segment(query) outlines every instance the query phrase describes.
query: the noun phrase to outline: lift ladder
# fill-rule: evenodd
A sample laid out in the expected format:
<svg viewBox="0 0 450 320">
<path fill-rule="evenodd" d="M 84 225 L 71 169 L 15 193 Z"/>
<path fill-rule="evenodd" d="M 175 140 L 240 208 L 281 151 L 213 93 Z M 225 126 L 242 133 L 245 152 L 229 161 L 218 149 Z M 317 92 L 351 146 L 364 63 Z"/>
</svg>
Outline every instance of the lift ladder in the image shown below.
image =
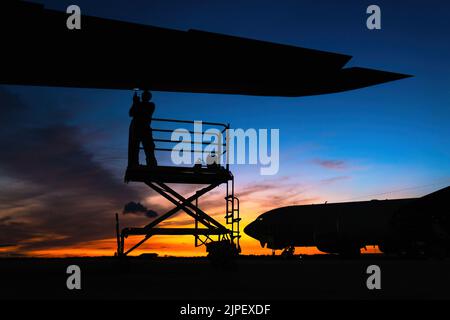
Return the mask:
<svg viewBox="0 0 450 320">
<path fill-rule="evenodd" d="M 139 182 L 144 183 L 172 203 L 174 207 L 145 226 L 141 227 L 128 227 L 120 230 L 119 226 L 118 215 L 116 215 L 117 253 L 119 257 L 127 256 L 154 235 L 193 235 L 195 247 L 205 245 L 210 256 L 217 255 L 233 256 L 240 253 L 240 225 L 239 200 L 234 193 L 234 175 L 230 172 L 227 160 L 225 166 L 197 166 L 190 167 L 160 166 L 152 167 L 142 166 L 127 168 L 125 176 L 125 182 Z M 225 207 L 225 225 L 215 219 L 200 208 L 199 201 L 201 197 L 222 184 L 226 184 Z M 181 210 L 194 219 L 194 228 L 166 228 L 158 227 L 159 224 L 168 219 Z M 220 157 L 227 156 L 227 134 L 225 134 L 225 144 L 221 138 L 231 126 L 219 123 L 202 122 L 202 125 L 220 127 L 222 129 L 216 131 L 220 138 L 217 143 Z M 187 198 L 183 196 L 168 184 L 170 183 L 185 184 L 206 185 Z M 153 138 L 156 145 L 155 151 L 172 152 L 174 148 L 169 148 L 159 145 L 165 143 L 180 143 L 164 138 Z M 152 119 L 153 122 L 161 122 L 173 124 L 195 124 L 195 121 L 185 120 L 163 119 Z M 144 236 L 141 240 L 125 251 L 125 239 L 130 236 Z M 174 131 L 166 128 L 154 128 L 152 132 L 169 133 Z M 209 142 L 197 141 L 184 141 L 193 144 L 212 144 Z M 199 152 L 203 155 L 203 151 L 195 147 L 193 152 Z M 186 130 L 193 135 L 200 133 L 196 131 Z M 207 132 L 202 130 L 201 134 L 211 133 L 211 129 Z"/>
</svg>

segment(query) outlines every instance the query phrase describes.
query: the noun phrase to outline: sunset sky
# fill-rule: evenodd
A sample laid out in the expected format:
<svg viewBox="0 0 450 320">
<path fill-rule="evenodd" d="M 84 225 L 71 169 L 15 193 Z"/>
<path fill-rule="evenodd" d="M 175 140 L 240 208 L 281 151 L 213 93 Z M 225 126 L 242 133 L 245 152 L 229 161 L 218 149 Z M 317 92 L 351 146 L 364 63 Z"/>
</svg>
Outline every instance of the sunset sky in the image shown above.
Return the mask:
<svg viewBox="0 0 450 320">
<path fill-rule="evenodd" d="M 241 201 L 242 228 L 262 213 L 274 208 L 287 205 L 420 196 L 450 185 L 450 36 L 449 3 L 442 1 L 376 1 L 382 11 L 382 30 L 370 31 L 365 27 L 367 1 L 287 1 L 283 4 L 270 1 L 69 1 L 39 1 L 48 7 L 64 11 L 67 6 L 74 3 L 86 14 L 182 30 L 197 29 L 352 55 L 349 67 L 354 65 L 414 75 L 414 77 L 369 88 L 330 95 L 296 98 L 284 98 L 153 92 L 153 100 L 156 105 L 155 117 L 197 120 L 230 123 L 233 128 L 280 129 L 280 170 L 276 176 L 260 176 L 258 165 L 233 165 L 231 169 L 236 179 L 236 193 Z M 122 183 L 126 162 L 131 91 L 12 86 L 0 86 L 0 256 L 35 256 L 112 255 L 116 249 L 114 213 L 120 212 L 122 227 L 144 225 L 152 220 L 141 214 L 122 214 L 123 206 L 130 201 L 140 202 L 160 215 L 171 208 L 171 204 L 139 183 Z M 162 255 L 205 255 L 205 248 L 194 248 L 193 236 L 179 237 L 157 236 L 135 253 L 156 252 Z M 203 209 L 222 222 L 224 214 L 224 190 L 220 188 L 200 200 Z M 269 254 L 269 250 L 260 248 L 259 242 L 243 235 L 241 246 L 244 254 Z M 165 224 L 173 226 L 190 226 L 191 220 L 181 213 Z M 187 195 L 199 186 L 176 186 Z M 130 68 L 153 61 L 130 61 Z M 303 249 L 312 253 L 315 249 Z"/>
</svg>

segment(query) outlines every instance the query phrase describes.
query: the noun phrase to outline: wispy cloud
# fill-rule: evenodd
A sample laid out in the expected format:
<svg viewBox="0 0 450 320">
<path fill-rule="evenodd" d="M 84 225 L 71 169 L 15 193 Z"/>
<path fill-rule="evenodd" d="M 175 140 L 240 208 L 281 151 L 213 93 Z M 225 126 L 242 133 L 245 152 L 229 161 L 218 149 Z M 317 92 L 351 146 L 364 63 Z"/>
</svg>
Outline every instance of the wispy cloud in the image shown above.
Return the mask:
<svg viewBox="0 0 450 320">
<path fill-rule="evenodd" d="M 287 177 L 279 177 L 279 178 L 246 185 L 238 194 L 241 200 L 257 204 L 259 211 L 268 210 L 278 207 L 284 206 L 310 203 L 320 201 L 320 197 L 311 195 L 308 191 L 308 186 Z"/>
<path fill-rule="evenodd" d="M 352 179 L 351 178 L 351 176 L 336 176 L 334 177 L 323 179 L 319 182 L 324 185 L 329 185 L 338 182 L 348 180 Z"/>
<path fill-rule="evenodd" d="M 343 160 L 320 159 L 319 159 L 314 159 L 313 162 L 314 163 L 322 167 L 327 169 L 340 170 L 348 168 L 349 166 L 347 162 Z"/>
</svg>

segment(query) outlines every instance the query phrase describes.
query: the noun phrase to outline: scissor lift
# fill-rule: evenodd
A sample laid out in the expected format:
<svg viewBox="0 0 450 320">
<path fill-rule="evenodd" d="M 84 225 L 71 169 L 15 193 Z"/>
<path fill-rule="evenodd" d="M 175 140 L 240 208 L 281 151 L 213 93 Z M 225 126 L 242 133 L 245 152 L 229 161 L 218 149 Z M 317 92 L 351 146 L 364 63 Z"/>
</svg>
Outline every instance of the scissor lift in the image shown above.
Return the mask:
<svg viewBox="0 0 450 320">
<path fill-rule="evenodd" d="M 143 166 L 128 168 L 125 175 L 125 182 L 139 182 L 144 183 L 174 204 L 174 207 L 145 226 L 124 228 L 120 233 L 117 214 L 117 256 L 122 257 L 126 256 L 145 242 L 154 235 L 193 235 L 195 247 L 206 245 L 209 258 L 222 260 L 235 256 L 241 251 L 239 243 L 240 235 L 239 199 L 234 195 L 234 175 L 230 172 L 228 161 L 224 166 L 220 165 L 214 166 L 193 166 L 189 167 L 159 166 L 153 167 Z M 204 211 L 199 207 L 199 198 L 222 184 L 226 184 L 225 205 L 225 225 L 219 222 Z M 158 227 L 159 224 L 173 216 L 181 210 L 194 219 L 194 228 L 167 228 Z M 227 155 L 227 130 L 231 127 L 227 124 L 207 122 L 201 122 L 205 126 L 220 127 L 221 136 L 225 136 L 225 144 L 221 138 L 218 143 L 219 156 Z M 184 184 L 205 185 L 187 199 L 167 184 Z M 173 148 L 164 147 L 160 145 L 180 142 L 162 138 L 154 138 L 155 146 L 155 151 L 164 152 L 172 152 Z M 160 122 L 168 124 L 194 124 L 195 121 L 154 118 L 151 123 Z M 140 236 L 144 237 L 137 243 L 126 251 L 125 246 L 125 239 L 129 236 Z M 153 133 L 172 133 L 174 129 L 154 128 Z M 212 142 L 184 141 L 186 143 L 208 145 Z M 190 152 L 203 154 L 203 148 L 199 150 L 195 148 Z M 201 132 L 202 135 L 211 134 L 210 130 Z M 191 135 L 199 134 L 199 132 L 188 130 Z"/>
</svg>

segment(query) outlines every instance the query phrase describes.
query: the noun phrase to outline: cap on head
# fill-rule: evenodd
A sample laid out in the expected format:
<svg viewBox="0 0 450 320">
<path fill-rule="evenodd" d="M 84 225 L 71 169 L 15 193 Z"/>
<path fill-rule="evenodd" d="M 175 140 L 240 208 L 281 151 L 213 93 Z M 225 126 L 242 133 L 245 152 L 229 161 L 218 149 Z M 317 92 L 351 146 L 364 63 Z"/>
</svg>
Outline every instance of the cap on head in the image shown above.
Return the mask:
<svg viewBox="0 0 450 320">
<path fill-rule="evenodd" d="M 152 97 L 152 95 L 150 91 L 146 90 L 144 90 L 141 96 L 142 100 L 145 101 L 150 101 Z"/>
</svg>

